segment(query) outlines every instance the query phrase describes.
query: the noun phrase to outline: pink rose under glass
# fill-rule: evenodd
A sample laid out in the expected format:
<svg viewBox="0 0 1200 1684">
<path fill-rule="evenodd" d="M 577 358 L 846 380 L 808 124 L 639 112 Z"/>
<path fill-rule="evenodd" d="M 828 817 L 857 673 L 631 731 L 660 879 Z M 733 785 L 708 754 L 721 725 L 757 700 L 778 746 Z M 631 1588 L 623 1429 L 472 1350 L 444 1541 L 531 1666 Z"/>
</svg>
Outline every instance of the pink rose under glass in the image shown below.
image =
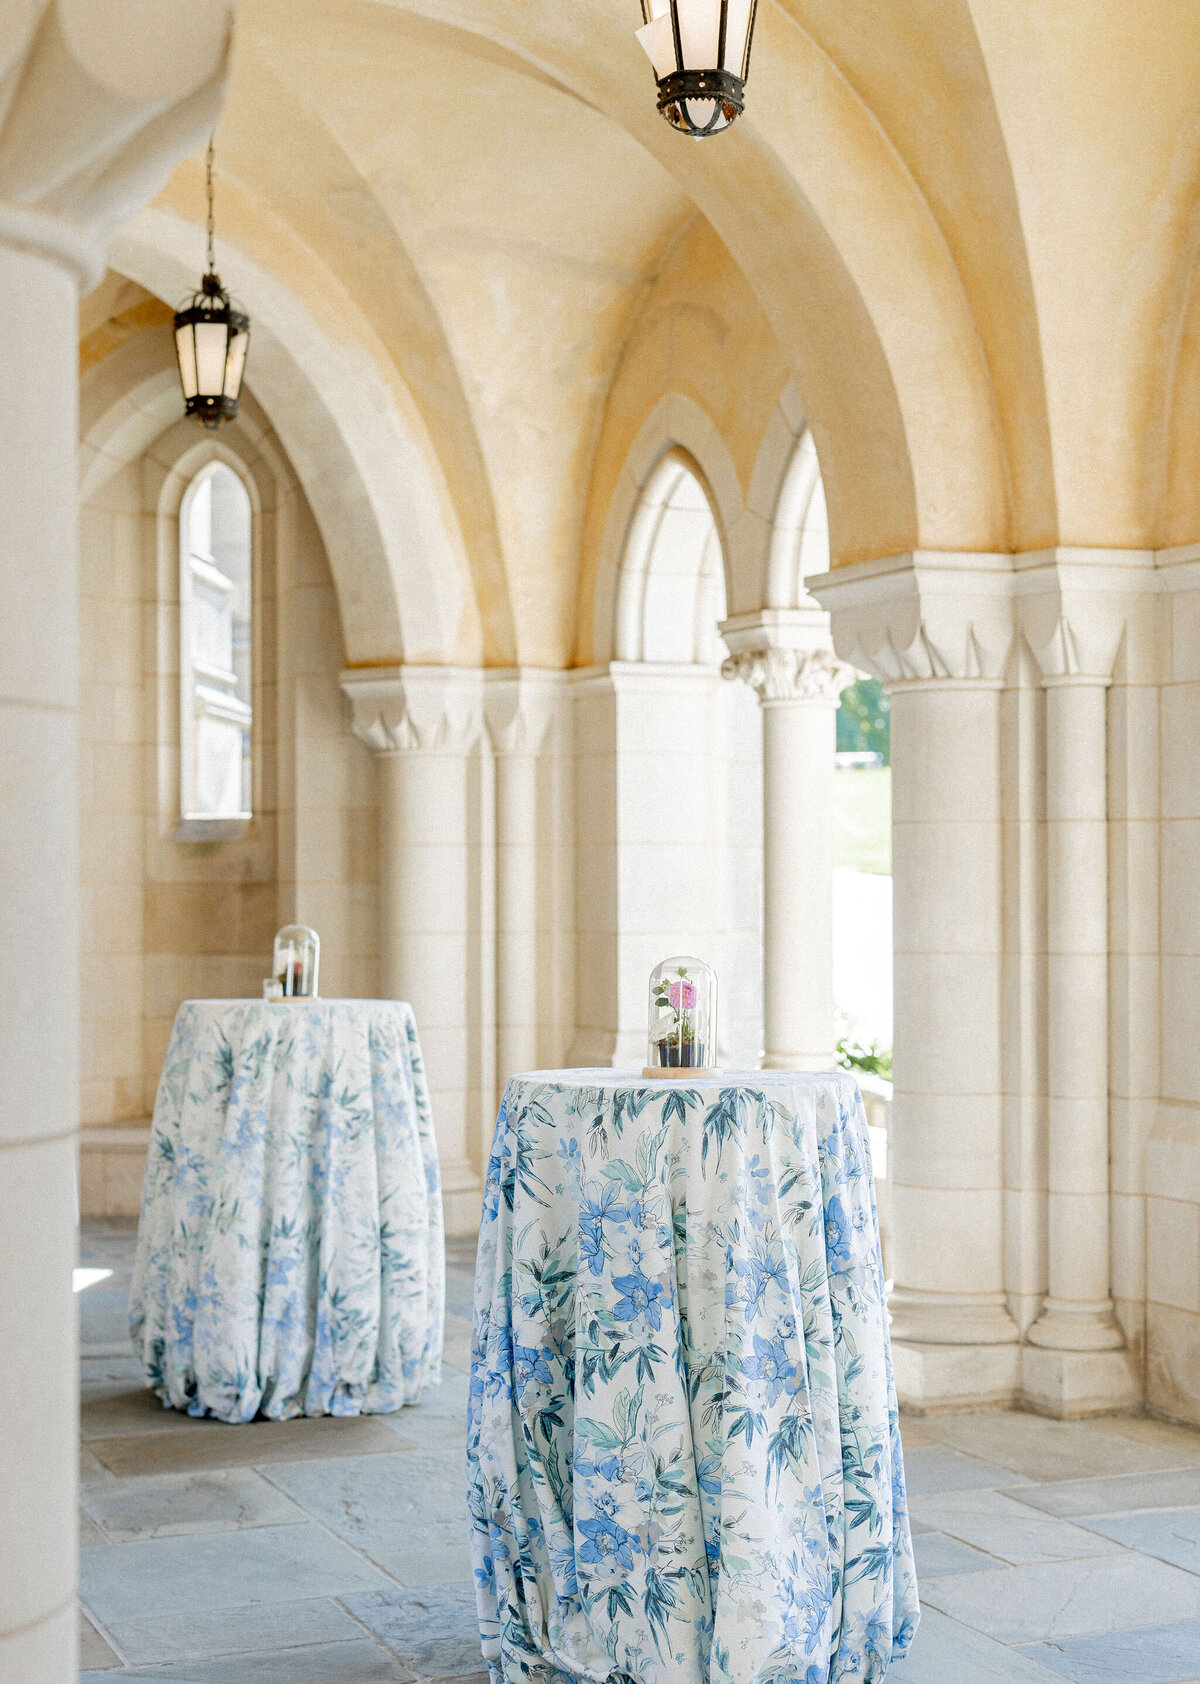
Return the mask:
<svg viewBox="0 0 1200 1684">
<path fill-rule="evenodd" d="M 649 988 L 648 1052 L 645 1075 L 665 1076 L 681 1070 L 708 1071 L 716 1059 L 716 1017 L 717 979 L 710 965 L 693 956 L 677 956 L 662 961 L 651 974 Z"/>
</svg>

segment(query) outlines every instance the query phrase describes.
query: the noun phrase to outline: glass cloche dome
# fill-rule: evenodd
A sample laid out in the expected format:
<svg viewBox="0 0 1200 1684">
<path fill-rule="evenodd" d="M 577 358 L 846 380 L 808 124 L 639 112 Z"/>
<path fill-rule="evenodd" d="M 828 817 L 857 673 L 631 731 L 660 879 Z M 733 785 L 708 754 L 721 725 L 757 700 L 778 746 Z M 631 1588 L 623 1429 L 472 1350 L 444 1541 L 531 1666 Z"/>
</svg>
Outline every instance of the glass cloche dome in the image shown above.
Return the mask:
<svg viewBox="0 0 1200 1684">
<path fill-rule="evenodd" d="M 273 975 L 282 988 L 284 998 L 317 998 L 319 989 L 320 938 L 313 929 L 293 923 L 280 929 L 274 938 Z"/>
<path fill-rule="evenodd" d="M 678 1069 L 701 1070 L 710 1068 L 716 1056 L 716 1022 L 717 978 L 710 965 L 692 956 L 677 956 L 665 960 L 652 971 L 649 983 L 648 1044 L 646 1075 L 663 1075 Z"/>
</svg>

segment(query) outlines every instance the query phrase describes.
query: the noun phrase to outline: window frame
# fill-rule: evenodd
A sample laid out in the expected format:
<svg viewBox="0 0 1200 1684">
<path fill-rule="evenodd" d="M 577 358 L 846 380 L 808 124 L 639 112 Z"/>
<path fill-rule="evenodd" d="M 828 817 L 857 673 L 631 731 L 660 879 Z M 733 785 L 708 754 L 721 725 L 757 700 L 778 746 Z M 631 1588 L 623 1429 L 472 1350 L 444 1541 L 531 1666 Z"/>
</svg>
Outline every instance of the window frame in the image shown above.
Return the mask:
<svg viewBox="0 0 1200 1684">
<path fill-rule="evenodd" d="M 256 501 L 244 474 L 222 452 L 201 464 L 189 477 L 179 504 L 177 530 L 177 570 L 178 608 L 177 637 L 179 724 L 176 761 L 178 782 L 177 821 L 173 836 L 178 841 L 207 841 L 236 840 L 250 835 L 254 827 L 258 761 L 258 709 L 254 699 L 259 682 L 258 614 L 259 578 Z M 249 606 L 250 642 L 249 807 L 235 814 L 209 815 L 188 811 L 189 798 L 194 798 L 194 696 L 197 670 L 192 643 L 194 600 L 192 554 L 189 536 L 191 506 L 200 486 L 222 469 L 234 474 L 246 498 L 249 518 Z"/>
</svg>

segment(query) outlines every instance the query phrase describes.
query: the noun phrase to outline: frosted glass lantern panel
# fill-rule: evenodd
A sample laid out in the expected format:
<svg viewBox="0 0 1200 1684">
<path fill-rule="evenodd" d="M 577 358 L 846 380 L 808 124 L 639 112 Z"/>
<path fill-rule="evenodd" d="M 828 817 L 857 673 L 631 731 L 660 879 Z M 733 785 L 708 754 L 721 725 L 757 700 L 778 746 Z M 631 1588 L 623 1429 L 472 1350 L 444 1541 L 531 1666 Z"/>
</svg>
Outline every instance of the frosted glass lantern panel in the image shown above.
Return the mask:
<svg viewBox="0 0 1200 1684">
<path fill-rule="evenodd" d="M 319 986 L 320 939 L 315 931 L 306 926 L 290 925 L 282 928 L 274 938 L 273 977 L 280 983 L 285 998 L 317 998 Z"/>
<path fill-rule="evenodd" d="M 181 810 L 185 819 L 228 819 L 250 817 L 252 781 L 251 563 L 252 515 L 248 493 L 237 475 L 221 463 L 201 471 L 189 489 L 181 511 Z"/>
<path fill-rule="evenodd" d="M 686 955 L 666 959 L 651 972 L 649 987 L 649 1008 L 647 1068 L 678 1069 L 699 1069 L 710 1067 L 716 1056 L 716 1023 L 717 981 L 714 971 L 704 961 Z"/>
</svg>

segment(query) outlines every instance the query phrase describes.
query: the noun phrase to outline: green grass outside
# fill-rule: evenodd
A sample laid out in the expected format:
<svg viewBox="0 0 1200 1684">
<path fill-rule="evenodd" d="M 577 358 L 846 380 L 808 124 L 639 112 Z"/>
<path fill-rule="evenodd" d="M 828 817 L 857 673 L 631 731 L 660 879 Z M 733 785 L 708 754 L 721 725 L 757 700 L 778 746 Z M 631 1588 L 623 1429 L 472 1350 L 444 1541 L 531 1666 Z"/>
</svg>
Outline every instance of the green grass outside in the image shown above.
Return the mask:
<svg viewBox="0 0 1200 1684">
<path fill-rule="evenodd" d="M 891 775 L 890 766 L 861 769 L 843 769 L 835 772 L 834 789 L 835 831 L 834 844 L 834 865 L 876 874 L 891 875 L 890 785 Z"/>
</svg>

